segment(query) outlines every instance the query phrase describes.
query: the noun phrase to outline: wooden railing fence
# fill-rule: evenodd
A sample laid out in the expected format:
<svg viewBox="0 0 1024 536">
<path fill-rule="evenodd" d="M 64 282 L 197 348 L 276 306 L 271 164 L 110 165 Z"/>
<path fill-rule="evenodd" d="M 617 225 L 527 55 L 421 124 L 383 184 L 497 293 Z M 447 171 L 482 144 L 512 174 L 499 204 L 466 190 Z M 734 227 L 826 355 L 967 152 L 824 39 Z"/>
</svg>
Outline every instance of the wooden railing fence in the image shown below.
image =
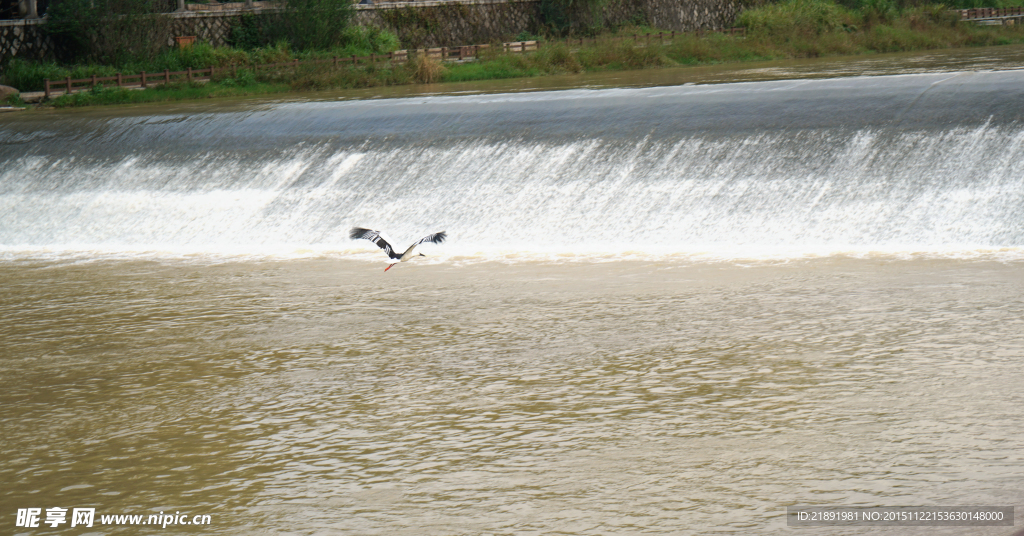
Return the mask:
<svg viewBox="0 0 1024 536">
<path fill-rule="evenodd" d="M 956 10 L 952 10 L 959 13 L 962 20 L 986 19 L 995 18 L 1024 17 L 1024 7 L 1019 7 L 997 8 L 977 8 Z"/>
<path fill-rule="evenodd" d="M 202 69 L 188 69 L 184 71 L 143 72 L 135 74 L 125 74 L 119 73 L 114 76 L 76 79 L 44 80 L 44 96 L 48 99 L 57 91 L 63 90 L 63 94 L 89 90 L 101 84 L 112 82 L 114 87 L 147 88 L 156 85 L 186 82 L 211 81 L 216 73 L 226 74 L 230 70 L 232 78 L 237 77 L 238 68 L 261 70 L 291 68 L 297 70 L 303 66 L 330 64 L 334 66 L 387 62 L 402 63 L 409 61 L 411 55 L 420 54 L 442 61 L 461 61 L 479 58 L 481 52 L 493 46 L 484 44 L 453 47 L 444 47 L 410 50 L 400 50 L 384 54 L 373 54 L 365 56 L 334 57 L 330 59 L 296 60 L 285 62 L 225 67 L 209 67 Z M 570 46 L 592 44 L 600 42 L 622 42 L 631 40 L 639 46 L 657 42 L 664 43 L 686 34 L 672 31 L 654 34 L 623 36 L 611 38 L 579 38 L 546 42 L 550 44 L 564 42 Z M 503 42 L 500 46 L 504 52 L 521 53 L 538 50 L 545 43 L 538 41 Z M 732 36 L 745 36 L 745 28 L 732 28 L 714 31 L 701 29 L 691 33 L 699 37 L 714 33 L 721 33 Z"/>
</svg>

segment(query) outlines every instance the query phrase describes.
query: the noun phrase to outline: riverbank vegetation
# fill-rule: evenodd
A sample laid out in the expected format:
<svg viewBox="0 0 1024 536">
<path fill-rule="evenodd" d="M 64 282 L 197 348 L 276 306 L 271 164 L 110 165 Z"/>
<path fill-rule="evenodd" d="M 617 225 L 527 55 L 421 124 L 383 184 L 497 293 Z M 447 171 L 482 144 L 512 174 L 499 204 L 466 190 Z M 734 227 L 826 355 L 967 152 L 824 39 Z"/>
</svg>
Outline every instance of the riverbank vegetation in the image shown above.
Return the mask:
<svg viewBox="0 0 1024 536">
<path fill-rule="evenodd" d="M 1019 26 L 981 26 L 962 21 L 943 4 L 913 5 L 911 0 L 788 0 L 745 10 L 736 22 L 747 30 L 744 38 L 714 33 L 676 35 L 675 39 L 614 40 L 616 36 L 657 33 L 656 29 L 640 25 L 607 30 L 581 44 L 576 38 L 542 37 L 540 50 L 526 53 L 506 53 L 495 47 L 485 50 L 478 60 L 444 64 L 420 54 L 403 64 L 381 63 L 337 67 L 327 63 L 282 69 L 252 69 L 256 64 L 357 55 L 384 54 L 399 48 L 398 38 L 388 31 L 351 26 L 320 34 L 331 38 L 314 43 L 278 37 L 273 45 L 264 44 L 273 33 L 264 28 L 240 27 L 234 47 L 215 48 L 201 43 L 191 48 L 167 50 L 148 57 L 136 57 L 108 63 L 86 62 L 69 65 L 12 61 L 4 70 L 2 83 L 25 91 L 42 89 L 43 79 L 80 78 L 126 72 L 196 69 L 215 66 L 222 72 L 209 83 L 175 84 L 138 91 L 110 87 L 56 98 L 47 105 L 58 106 L 146 102 L 340 88 L 359 88 L 407 84 L 523 77 L 557 74 L 778 59 L 862 54 L 1024 43 L 1024 29 Z"/>
</svg>

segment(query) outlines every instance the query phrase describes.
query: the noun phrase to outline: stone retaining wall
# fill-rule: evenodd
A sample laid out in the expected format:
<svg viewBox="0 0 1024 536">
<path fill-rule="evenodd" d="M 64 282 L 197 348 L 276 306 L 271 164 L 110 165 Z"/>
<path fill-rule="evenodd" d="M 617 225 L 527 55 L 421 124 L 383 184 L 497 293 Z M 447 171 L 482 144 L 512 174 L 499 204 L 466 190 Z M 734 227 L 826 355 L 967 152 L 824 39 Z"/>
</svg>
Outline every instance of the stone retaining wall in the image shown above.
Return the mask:
<svg viewBox="0 0 1024 536">
<path fill-rule="evenodd" d="M 265 11 L 257 10 L 248 11 L 242 10 L 230 10 L 228 11 L 194 11 L 183 13 L 172 13 L 166 15 L 173 18 L 170 34 L 160 37 L 169 47 L 175 45 L 174 36 L 196 36 L 199 41 L 210 43 L 215 47 L 219 47 L 228 45 L 231 33 L 231 29 L 239 20 L 243 14 L 251 13 L 258 16 Z"/>
<path fill-rule="evenodd" d="M 613 0 L 604 11 L 605 24 L 621 25 L 632 21 L 641 13 L 646 23 L 654 28 L 684 32 L 700 29 L 720 29 L 732 27 L 743 6 L 736 0 Z"/>
<path fill-rule="evenodd" d="M 9 59 L 16 57 L 28 59 L 44 59 L 50 57 L 53 52 L 53 44 L 41 27 L 44 22 L 39 19 L 32 20 L 0 20 L 0 66 Z"/>
<path fill-rule="evenodd" d="M 480 44 L 511 39 L 523 32 L 540 33 L 540 0 L 430 0 L 415 2 L 378 3 L 374 5 L 356 5 L 355 23 L 391 29 L 399 36 L 403 47 L 416 48 Z M 741 8 L 737 0 L 610 0 L 601 13 L 579 12 L 571 16 L 572 26 L 578 30 L 597 26 L 616 25 L 642 21 L 658 28 L 679 31 L 725 28 L 731 25 Z M 159 15 L 173 18 L 170 35 L 153 36 L 159 41 L 173 47 L 174 36 L 193 35 L 216 46 L 226 46 L 233 25 L 245 14 L 265 14 L 278 8 L 263 7 L 259 2 L 256 9 L 223 9 L 216 11 L 192 11 Z M 38 60 L 52 57 L 53 45 L 42 29 L 43 20 L 0 21 L 0 65 L 13 57 Z"/>
<path fill-rule="evenodd" d="M 482 44 L 509 39 L 523 32 L 538 32 L 538 0 L 467 0 L 455 1 L 445 0 L 396 3 L 380 3 L 372 6 L 357 5 L 356 24 L 390 29 L 398 35 L 403 47 L 416 48 Z"/>
</svg>

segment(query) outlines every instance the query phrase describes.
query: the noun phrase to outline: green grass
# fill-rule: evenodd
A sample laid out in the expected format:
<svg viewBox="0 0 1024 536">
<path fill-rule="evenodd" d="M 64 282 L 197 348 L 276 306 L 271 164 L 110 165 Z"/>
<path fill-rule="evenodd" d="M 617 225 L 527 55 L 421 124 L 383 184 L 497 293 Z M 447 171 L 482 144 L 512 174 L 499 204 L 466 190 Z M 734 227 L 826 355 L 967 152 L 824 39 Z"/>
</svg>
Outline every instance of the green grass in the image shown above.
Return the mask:
<svg viewBox="0 0 1024 536">
<path fill-rule="evenodd" d="M 236 65 L 243 66 L 290 61 L 294 60 L 327 59 L 334 57 L 367 56 L 372 53 L 383 54 L 398 49 L 398 38 L 389 32 L 358 27 L 346 29 L 347 45 L 327 50 L 298 52 L 292 51 L 287 43 L 281 42 L 274 45 L 244 50 L 228 47 L 214 47 L 207 43 L 197 43 L 191 47 L 183 49 L 169 49 L 152 60 L 144 61 L 130 61 L 116 65 L 59 65 L 53 62 L 35 62 L 13 59 L 6 65 L 0 78 L 0 83 L 14 87 L 22 91 L 43 91 L 45 78 L 54 81 L 66 78 L 79 79 L 88 78 L 94 75 L 101 77 L 113 76 L 120 72 L 125 74 L 142 72 L 183 71 L 189 68 L 204 69 L 209 67 L 226 68 Z"/>
<path fill-rule="evenodd" d="M 242 86 L 232 82 L 221 81 L 204 84 L 196 83 L 186 83 L 155 87 L 144 90 L 134 90 L 123 88 L 97 86 L 89 91 L 60 96 L 49 101 L 47 105 L 58 108 L 104 105 L 164 102 L 224 97 L 230 97 L 273 94 L 286 92 L 292 89 L 288 84 L 272 84 L 256 82 Z"/>
<path fill-rule="evenodd" d="M 5 105 L 20 108 L 25 108 L 29 106 L 24 102 L 19 94 L 15 93 L 8 96 L 3 103 Z"/>
<path fill-rule="evenodd" d="M 460 82 L 480 80 L 531 77 L 549 73 L 542 70 L 530 55 L 522 55 L 502 54 L 493 56 L 482 61 L 451 65 L 442 76 L 442 81 L 449 82 Z"/>
<path fill-rule="evenodd" d="M 344 65 L 336 68 L 328 63 L 276 69 L 240 69 L 236 78 L 219 77 L 209 84 L 180 84 L 141 91 L 107 88 L 56 98 L 48 104 L 55 106 L 77 106 L 194 99 L 327 89 L 365 88 L 431 82 L 450 82 L 542 76 L 555 74 L 656 68 L 668 66 L 714 64 L 789 58 L 802 58 L 1024 43 L 1024 28 L 1017 26 L 981 26 L 961 22 L 941 4 L 901 8 L 891 0 L 857 0 L 863 4 L 854 10 L 827 0 L 788 0 L 743 12 L 738 22 L 748 29 L 745 39 L 715 33 L 700 37 L 690 34 L 678 36 L 671 42 L 641 39 L 638 47 L 630 37 L 658 33 L 650 27 L 627 27 L 581 46 L 577 41 L 546 41 L 539 50 L 523 54 L 502 52 L 498 46 L 483 50 L 478 61 L 444 64 L 418 57 L 405 64 Z M 362 43 L 354 37 L 346 48 L 297 54 L 283 44 L 244 51 L 199 45 L 189 50 L 171 51 L 145 66 L 147 71 L 177 70 L 279 62 L 382 53 L 397 46 L 397 40 L 381 45 L 380 36 L 368 35 Z M 41 88 L 43 78 L 108 76 L 116 72 L 111 66 L 64 66 L 13 61 L 4 69 L 4 83 L 23 89 Z"/>
</svg>

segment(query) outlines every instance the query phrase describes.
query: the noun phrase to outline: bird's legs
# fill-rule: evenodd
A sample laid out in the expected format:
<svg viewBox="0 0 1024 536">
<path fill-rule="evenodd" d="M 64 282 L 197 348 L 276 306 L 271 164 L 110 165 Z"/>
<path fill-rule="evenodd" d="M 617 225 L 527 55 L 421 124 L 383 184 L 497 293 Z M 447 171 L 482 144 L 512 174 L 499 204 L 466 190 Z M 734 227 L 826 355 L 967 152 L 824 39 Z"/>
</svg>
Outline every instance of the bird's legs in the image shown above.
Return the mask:
<svg viewBox="0 0 1024 536">
<path fill-rule="evenodd" d="M 398 263 L 392 263 L 384 270 L 385 272 Z"/>
</svg>

